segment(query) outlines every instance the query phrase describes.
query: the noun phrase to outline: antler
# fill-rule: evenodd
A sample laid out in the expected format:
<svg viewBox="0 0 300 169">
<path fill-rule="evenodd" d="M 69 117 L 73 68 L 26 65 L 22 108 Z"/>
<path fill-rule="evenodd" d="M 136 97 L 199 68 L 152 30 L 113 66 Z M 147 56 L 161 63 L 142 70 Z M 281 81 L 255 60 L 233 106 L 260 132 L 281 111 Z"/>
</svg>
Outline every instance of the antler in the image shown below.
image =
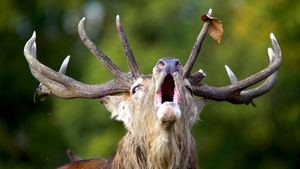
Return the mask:
<svg viewBox="0 0 300 169">
<path fill-rule="evenodd" d="M 63 74 L 65 74 L 69 59 L 69 55 L 65 60 L 60 68 L 59 72 L 57 72 L 44 65 L 37 60 L 36 49 L 36 36 L 35 32 L 25 45 L 24 50 L 24 54 L 29 65 L 32 75 L 41 83 L 37 89 L 36 94 L 42 96 L 46 96 L 50 94 L 65 98 L 100 98 L 107 95 L 114 94 L 122 92 L 128 92 L 130 88 L 132 82 L 137 78 L 142 75 L 139 71 L 137 64 L 132 53 L 126 37 L 125 33 L 122 28 L 118 15 L 116 21 L 117 22 L 118 32 L 122 35 L 121 40 L 127 57 L 129 62 L 130 70 L 132 70 L 128 73 L 123 72 L 101 51 L 100 51 L 88 37 L 84 29 L 85 17 L 80 21 L 78 25 L 78 29 L 80 37 L 85 46 L 95 55 L 97 59 L 101 61 L 105 66 L 113 75 L 116 78 L 103 84 L 93 85 L 89 85 L 75 80 Z"/>
<path fill-rule="evenodd" d="M 276 81 L 277 77 L 277 71 L 280 66 L 282 61 L 281 54 L 281 50 L 275 37 L 271 32 L 270 37 L 272 45 L 272 48 L 268 48 L 268 53 L 270 62 L 268 67 L 240 81 L 237 80 L 237 78 L 228 66 L 225 66 L 226 70 L 231 82 L 231 85 L 223 87 L 213 87 L 203 83 L 198 84 L 194 83 L 192 84 L 195 95 L 204 97 L 205 98 L 214 100 L 219 101 L 228 101 L 235 104 L 244 104 L 242 103 L 249 104 L 253 98 L 260 96 L 269 91 L 274 85 Z M 267 80 L 264 83 L 254 89 L 246 90 L 245 89 L 265 79 Z M 191 76 L 190 82 L 198 81 Z"/>
<path fill-rule="evenodd" d="M 183 71 L 183 77 L 189 78 L 191 70 L 195 63 L 202 46 L 203 41 L 208 31 L 208 27 L 211 22 L 210 20 L 206 20 L 201 30 L 198 35 L 196 40 L 189 57 L 184 67 Z M 209 9 L 208 13 L 207 14 L 208 17 L 211 17 L 212 13 L 212 9 Z"/>
<path fill-rule="evenodd" d="M 139 71 L 138 65 L 134 57 L 131 49 L 127 38 L 122 26 L 121 23 L 119 15 L 117 15 L 116 18 L 116 26 L 119 33 L 119 34 L 122 44 L 125 54 L 127 58 L 130 70 L 133 76 L 134 77 L 136 78 L 141 76 L 141 73 Z"/>
</svg>

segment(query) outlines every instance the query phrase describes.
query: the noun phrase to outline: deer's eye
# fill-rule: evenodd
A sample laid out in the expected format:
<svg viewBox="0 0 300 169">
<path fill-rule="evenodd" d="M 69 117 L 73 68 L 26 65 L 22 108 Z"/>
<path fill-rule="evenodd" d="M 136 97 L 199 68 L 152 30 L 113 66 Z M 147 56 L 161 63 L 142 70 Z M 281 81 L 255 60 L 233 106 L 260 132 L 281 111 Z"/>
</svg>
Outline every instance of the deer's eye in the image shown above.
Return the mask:
<svg viewBox="0 0 300 169">
<path fill-rule="evenodd" d="M 137 85 L 132 86 L 130 92 L 132 94 L 134 94 L 141 88 L 141 84 L 137 84 Z"/>
<path fill-rule="evenodd" d="M 188 85 L 189 86 L 185 86 L 186 88 L 193 97 L 193 92 L 192 87 Z"/>
</svg>

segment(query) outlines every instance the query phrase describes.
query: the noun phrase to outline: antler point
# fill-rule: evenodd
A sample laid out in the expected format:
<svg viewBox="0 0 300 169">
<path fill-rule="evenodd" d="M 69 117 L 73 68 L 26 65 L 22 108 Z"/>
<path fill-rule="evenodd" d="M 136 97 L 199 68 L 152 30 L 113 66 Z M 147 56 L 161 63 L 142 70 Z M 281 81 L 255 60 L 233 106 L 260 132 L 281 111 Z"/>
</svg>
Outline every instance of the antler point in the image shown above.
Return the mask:
<svg viewBox="0 0 300 169">
<path fill-rule="evenodd" d="M 206 73 L 201 69 L 199 69 L 198 73 L 199 71 L 202 75 L 203 73 L 203 76 L 206 76 Z"/>
<path fill-rule="evenodd" d="M 277 41 L 273 33 L 270 33 L 270 37 L 272 41 Z"/>
<path fill-rule="evenodd" d="M 68 56 L 64 59 L 66 60 L 67 58 L 69 60 L 70 59 L 70 55 L 66 55 Z"/>
<path fill-rule="evenodd" d="M 212 15 L 212 8 L 210 8 L 207 14 L 210 16 Z"/>
<path fill-rule="evenodd" d="M 86 19 L 86 17 L 84 17 L 80 20 L 79 24 L 84 24 Z"/>
<path fill-rule="evenodd" d="M 29 42 L 30 42 L 34 41 L 35 43 L 36 37 L 36 31 L 33 31 L 33 33 L 31 37 L 28 41 Z"/>
<path fill-rule="evenodd" d="M 36 58 L 36 42 L 35 44 L 36 36 L 36 32 L 34 31 L 31 37 L 26 43 L 24 47 L 24 52 L 26 59 L 28 55 L 29 56 Z"/>
<path fill-rule="evenodd" d="M 118 14 L 116 17 L 116 25 L 119 32 L 122 26 L 121 25 L 120 16 Z"/>
<path fill-rule="evenodd" d="M 59 68 L 59 73 L 64 74 L 66 73 L 66 70 L 69 62 L 70 56 L 69 54 L 64 60 L 62 64 L 61 65 L 60 70 Z"/>
<path fill-rule="evenodd" d="M 36 31 L 33 31 L 32 37 L 35 38 L 36 38 Z"/>
<path fill-rule="evenodd" d="M 80 36 L 80 37 L 86 34 L 84 28 L 85 30 L 84 26 L 85 28 L 85 22 L 86 18 L 84 17 L 79 21 L 78 26 L 78 32 Z"/>
<path fill-rule="evenodd" d="M 229 66 L 225 65 L 225 69 L 226 69 L 228 75 L 231 76 L 233 73 Z"/>
<path fill-rule="evenodd" d="M 230 68 L 229 66 L 225 65 L 225 68 L 229 78 L 231 82 L 231 84 L 234 84 L 238 82 L 238 80 L 236 76 Z"/>
</svg>

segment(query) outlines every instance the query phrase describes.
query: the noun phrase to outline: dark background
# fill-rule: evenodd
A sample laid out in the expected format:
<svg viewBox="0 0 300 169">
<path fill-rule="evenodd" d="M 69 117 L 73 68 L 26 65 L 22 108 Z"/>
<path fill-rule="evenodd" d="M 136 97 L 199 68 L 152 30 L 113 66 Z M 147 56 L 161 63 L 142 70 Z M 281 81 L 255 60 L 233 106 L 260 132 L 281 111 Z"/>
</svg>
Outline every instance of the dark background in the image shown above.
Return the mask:
<svg viewBox="0 0 300 169">
<path fill-rule="evenodd" d="M 120 139 L 125 132 L 123 125 L 109 118 L 109 113 L 95 100 L 66 100 L 50 96 L 43 102 L 33 103 L 33 94 L 38 83 L 31 75 L 23 54 L 23 46 L 35 29 L 37 34 L 38 59 L 56 71 L 66 55 L 70 53 L 71 57 L 67 75 L 86 83 L 99 83 L 112 79 L 109 73 L 82 44 L 77 34 L 77 23 L 83 16 L 87 17 L 87 31 L 96 44 L 117 64 L 124 70 L 128 70 L 115 27 L 115 15 L 120 14 L 125 29 L 137 60 L 144 74 L 150 73 L 159 57 L 174 56 L 185 62 L 202 24 L 199 17 L 212 7 L 214 15 L 223 22 L 224 32 L 223 41 L 219 44 L 207 37 L 194 70 L 203 69 L 207 75 L 204 81 L 212 85 L 221 86 L 230 84 L 223 65 L 228 64 L 240 79 L 244 78 L 264 68 L 268 63 L 267 49 L 270 45 L 269 33 L 273 31 L 281 46 L 283 54 L 283 64 L 280 69 L 278 82 L 272 91 L 265 95 L 255 99 L 256 107 L 219 102 L 210 101 L 201 114 L 201 120 L 192 130 L 197 142 L 199 165 L 205 169 L 271 169 L 294 169 L 300 167 L 300 77 L 299 73 L 300 59 L 300 6 L 297 0 L 167 0 L 108 0 L 96 1 L 70 0 L 34 1 L 0 0 L 0 7 L 0 151 L 0 168 L 27 169 L 46 169 L 54 168 L 68 161 L 65 151 L 68 147 L 83 158 L 104 157 L 112 156 Z"/>
</svg>

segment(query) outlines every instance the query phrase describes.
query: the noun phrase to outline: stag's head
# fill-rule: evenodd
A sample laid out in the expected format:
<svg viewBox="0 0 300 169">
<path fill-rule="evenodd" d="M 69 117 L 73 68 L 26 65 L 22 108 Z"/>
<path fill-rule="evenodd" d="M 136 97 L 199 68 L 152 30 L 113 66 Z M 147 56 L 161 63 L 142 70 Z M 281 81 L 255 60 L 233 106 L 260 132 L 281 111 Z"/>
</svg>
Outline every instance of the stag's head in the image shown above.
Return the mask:
<svg viewBox="0 0 300 169">
<path fill-rule="evenodd" d="M 141 76 L 134 80 L 128 93 L 117 95 L 106 96 L 100 99 L 101 101 L 117 120 L 122 120 L 128 130 L 134 133 L 150 133 L 146 131 L 154 129 L 158 129 L 157 131 L 171 132 L 173 127 L 178 124 L 183 125 L 180 127 L 189 127 L 188 120 L 194 118 L 197 113 L 197 107 L 194 103 L 192 87 L 188 80 L 183 77 L 183 68 L 178 59 L 169 57 L 160 59 L 155 65 L 152 72 L 152 75 Z M 135 132 L 140 130 L 144 130 L 144 132 Z"/>
<path fill-rule="evenodd" d="M 137 146 L 133 148 L 135 153 L 142 154 L 139 158 L 145 158 L 146 164 L 140 161 L 136 163 L 139 165 L 144 164 L 144 168 L 164 168 L 171 165 L 181 168 L 185 168 L 190 159 L 190 148 L 193 144 L 190 134 L 190 129 L 197 120 L 199 111 L 207 100 L 226 101 L 236 104 L 247 104 L 252 103 L 252 99 L 261 95 L 269 91 L 275 83 L 277 76 L 277 71 L 281 63 L 281 52 L 278 44 L 273 34 L 271 36 L 272 48 L 268 48 L 269 60 L 269 66 L 261 71 L 249 77 L 239 81 L 229 67 L 225 66 L 226 70 L 231 82 L 230 85 L 222 87 L 213 87 L 201 82 L 205 75 L 202 70 L 191 75 L 191 71 L 200 50 L 203 40 L 209 29 L 210 23 L 216 19 L 211 16 L 211 9 L 206 16 L 204 26 L 199 34 L 188 59 L 184 67 L 178 59 L 169 57 L 159 59 L 153 69 L 152 74 L 144 75 L 139 71 L 138 67 L 121 24 L 119 16 L 116 17 L 116 24 L 129 65 L 130 71 L 127 73 L 121 71 L 104 53 L 100 51 L 88 37 L 84 29 L 85 17 L 79 22 L 78 29 L 80 37 L 85 46 L 97 57 L 113 75 L 114 79 L 103 84 L 95 85 L 88 85 L 77 81 L 65 75 L 66 68 L 70 57 L 66 58 L 58 72 L 55 71 L 40 63 L 36 58 L 36 46 L 35 41 L 36 37 L 35 32 L 24 48 L 24 53 L 33 75 L 40 83 L 36 93 L 39 95 L 46 96 L 51 94 L 65 98 L 88 98 L 99 99 L 102 104 L 110 111 L 113 118 L 123 122 L 128 131 L 127 136 L 127 140 L 122 143 Z M 263 80 L 266 81 L 260 85 L 251 89 L 247 88 Z M 154 166 L 148 167 L 157 163 L 161 163 L 161 167 Z M 126 149 L 120 145 L 120 149 Z M 195 98 L 196 95 L 201 98 Z"/>
</svg>

